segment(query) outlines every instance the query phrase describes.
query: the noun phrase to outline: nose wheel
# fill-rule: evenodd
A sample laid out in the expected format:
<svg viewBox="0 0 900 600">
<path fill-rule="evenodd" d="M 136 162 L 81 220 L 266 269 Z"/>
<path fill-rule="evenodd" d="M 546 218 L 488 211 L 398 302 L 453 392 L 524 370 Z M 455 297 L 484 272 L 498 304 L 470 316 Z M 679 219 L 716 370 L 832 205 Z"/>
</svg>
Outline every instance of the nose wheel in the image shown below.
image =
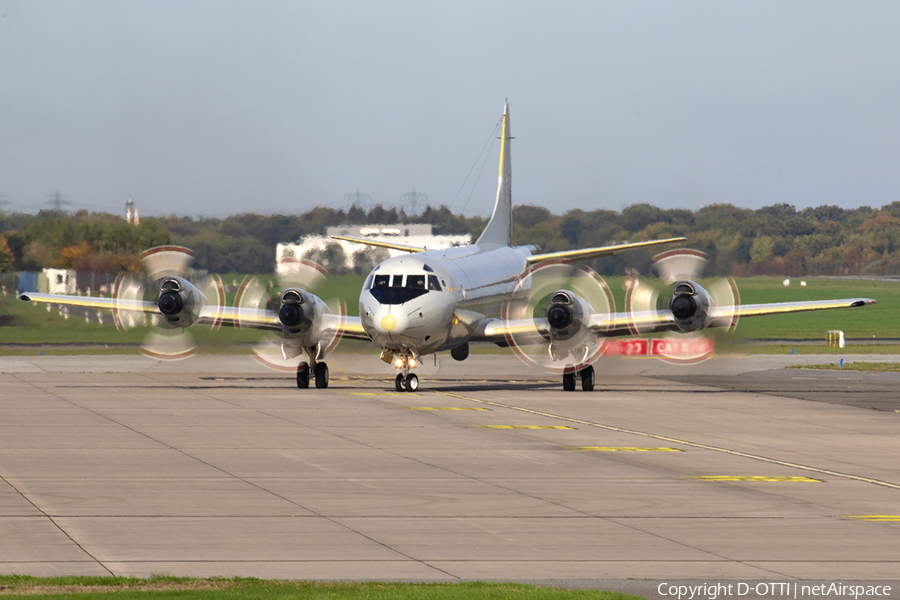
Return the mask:
<svg viewBox="0 0 900 600">
<path fill-rule="evenodd" d="M 413 373 L 409 373 L 408 375 L 398 374 L 395 380 L 395 389 L 399 392 L 407 391 L 410 392 L 414 392 L 418 389 L 419 385 L 418 377 Z"/>
</svg>

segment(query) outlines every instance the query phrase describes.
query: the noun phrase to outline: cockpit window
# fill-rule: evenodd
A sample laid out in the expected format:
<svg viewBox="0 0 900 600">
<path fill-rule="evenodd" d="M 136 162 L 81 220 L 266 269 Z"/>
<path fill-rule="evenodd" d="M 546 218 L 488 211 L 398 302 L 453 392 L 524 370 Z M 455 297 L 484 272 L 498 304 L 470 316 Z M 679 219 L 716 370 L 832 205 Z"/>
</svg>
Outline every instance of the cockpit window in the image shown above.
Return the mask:
<svg viewBox="0 0 900 600">
<path fill-rule="evenodd" d="M 393 275 L 375 275 L 370 290 L 377 301 L 382 304 L 402 304 L 425 294 L 430 290 L 442 290 L 435 275 L 415 274 L 405 275 L 405 282 L 403 273 Z"/>
</svg>

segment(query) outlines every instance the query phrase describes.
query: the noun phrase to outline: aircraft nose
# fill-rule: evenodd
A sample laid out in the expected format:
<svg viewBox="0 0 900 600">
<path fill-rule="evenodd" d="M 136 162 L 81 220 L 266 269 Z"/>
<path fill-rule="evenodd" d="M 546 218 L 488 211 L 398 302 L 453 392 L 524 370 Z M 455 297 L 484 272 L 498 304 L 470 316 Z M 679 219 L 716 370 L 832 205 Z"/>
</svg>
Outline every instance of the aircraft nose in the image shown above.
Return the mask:
<svg viewBox="0 0 900 600">
<path fill-rule="evenodd" d="M 397 318 L 389 314 L 382 317 L 380 323 L 381 329 L 387 332 L 393 331 L 397 326 Z"/>
<path fill-rule="evenodd" d="M 391 314 L 385 307 L 380 307 L 373 312 L 372 324 L 377 333 L 384 334 L 401 333 L 407 325 L 406 320 L 402 315 Z"/>
</svg>

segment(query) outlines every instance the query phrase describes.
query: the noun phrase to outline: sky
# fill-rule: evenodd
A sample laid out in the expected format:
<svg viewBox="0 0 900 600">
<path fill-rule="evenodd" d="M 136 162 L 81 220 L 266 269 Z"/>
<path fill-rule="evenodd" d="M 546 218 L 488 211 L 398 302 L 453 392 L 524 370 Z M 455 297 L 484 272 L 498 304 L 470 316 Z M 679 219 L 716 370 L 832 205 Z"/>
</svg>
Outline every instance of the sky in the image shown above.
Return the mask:
<svg viewBox="0 0 900 600">
<path fill-rule="evenodd" d="M 545 206 L 557 215 L 574 208 L 619 210 L 636 202 L 690 210 L 725 202 L 752 209 L 779 203 L 806 206 L 879 207 L 900 199 L 900 3 L 894 1 L 614 2 L 377 1 L 81 0 L 0 0 L 0 210 L 30 212 L 43 209 L 58 191 L 69 209 L 124 213 L 124 201 L 131 196 L 143 215 L 171 214 L 216 217 L 249 212 L 296 214 L 320 205 L 347 208 L 355 191 L 384 206 L 396 205 L 412 190 L 465 215 L 489 216 L 494 203 L 499 146 L 496 129 L 506 98 L 510 105 L 513 203 Z"/>
</svg>

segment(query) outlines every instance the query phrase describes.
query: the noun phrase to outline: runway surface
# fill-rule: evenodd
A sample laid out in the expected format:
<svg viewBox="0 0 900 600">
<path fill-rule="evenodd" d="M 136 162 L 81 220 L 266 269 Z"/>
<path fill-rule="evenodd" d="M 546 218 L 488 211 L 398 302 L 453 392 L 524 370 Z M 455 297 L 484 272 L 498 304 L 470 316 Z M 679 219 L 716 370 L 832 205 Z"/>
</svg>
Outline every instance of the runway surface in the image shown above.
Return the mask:
<svg viewBox="0 0 900 600">
<path fill-rule="evenodd" d="M 648 360 L 611 359 L 599 362 L 596 392 L 563 392 L 557 380 L 530 371 L 511 356 L 472 356 L 462 364 L 446 358 L 419 371 L 422 387 L 417 394 L 394 392 L 391 368 L 371 356 L 339 355 L 330 360 L 333 382 L 328 390 L 297 390 L 290 374 L 273 373 L 242 357 L 200 357 L 164 364 L 141 357 L 0 357 L 0 572 L 30 574 L 244 576 L 299 579 L 508 580 L 625 590 L 654 597 L 659 582 L 887 581 L 900 579 L 900 422 L 896 376 L 852 374 L 852 385 L 812 371 L 784 371 L 785 364 L 835 361 L 833 357 L 748 356 L 716 359 L 686 368 Z"/>
</svg>

